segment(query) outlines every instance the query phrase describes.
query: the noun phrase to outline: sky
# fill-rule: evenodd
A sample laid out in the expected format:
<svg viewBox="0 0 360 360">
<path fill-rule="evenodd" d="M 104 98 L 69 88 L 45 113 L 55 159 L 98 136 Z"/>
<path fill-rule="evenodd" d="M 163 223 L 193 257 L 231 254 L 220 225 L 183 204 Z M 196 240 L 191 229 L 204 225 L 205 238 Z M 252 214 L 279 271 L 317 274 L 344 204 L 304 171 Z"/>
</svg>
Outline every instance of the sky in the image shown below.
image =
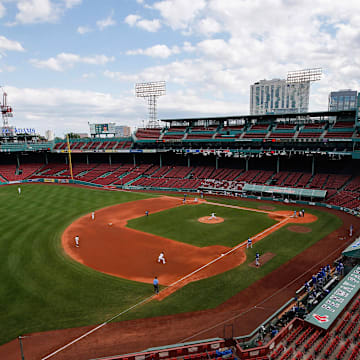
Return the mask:
<svg viewBox="0 0 360 360">
<path fill-rule="evenodd" d="M 288 71 L 321 67 L 323 71 L 322 80 L 311 85 L 309 111 L 327 110 L 328 92 L 343 89 L 360 90 L 360 0 L 85 0 L 0 0 L 0 84 L 8 95 L 8 103 L 14 108 L 14 116 L 9 123 L 19 128 L 34 128 L 43 135 L 46 130 L 54 130 L 56 137 L 68 132 L 89 132 L 88 123 L 114 122 L 134 129 L 148 122 L 147 100 L 135 97 L 135 83 L 166 80 L 166 95 L 158 99 L 158 119 L 249 114 L 250 85 L 261 79 L 286 78 Z"/>
</svg>

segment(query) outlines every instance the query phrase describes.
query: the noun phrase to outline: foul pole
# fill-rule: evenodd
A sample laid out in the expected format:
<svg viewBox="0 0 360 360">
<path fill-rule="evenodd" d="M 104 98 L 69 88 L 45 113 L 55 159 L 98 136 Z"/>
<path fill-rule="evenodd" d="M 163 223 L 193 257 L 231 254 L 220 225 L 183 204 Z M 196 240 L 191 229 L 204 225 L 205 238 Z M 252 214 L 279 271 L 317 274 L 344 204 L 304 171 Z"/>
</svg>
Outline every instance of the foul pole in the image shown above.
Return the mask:
<svg viewBox="0 0 360 360">
<path fill-rule="evenodd" d="M 73 172 L 72 165 L 71 156 L 71 152 L 69 138 L 68 134 L 66 135 L 67 139 L 68 154 L 69 160 L 69 165 L 71 177 L 72 181 L 73 179 Z"/>
</svg>

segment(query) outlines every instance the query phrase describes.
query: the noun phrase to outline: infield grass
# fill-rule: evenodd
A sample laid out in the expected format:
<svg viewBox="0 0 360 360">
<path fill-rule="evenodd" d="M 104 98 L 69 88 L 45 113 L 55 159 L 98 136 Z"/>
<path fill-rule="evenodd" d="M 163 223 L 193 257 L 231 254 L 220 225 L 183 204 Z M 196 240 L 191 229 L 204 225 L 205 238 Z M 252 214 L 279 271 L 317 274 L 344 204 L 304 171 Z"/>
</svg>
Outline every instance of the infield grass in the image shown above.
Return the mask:
<svg viewBox="0 0 360 360">
<path fill-rule="evenodd" d="M 27 333 L 96 324 L 101 323 L 152 294 L 152 285 L 130 281 L 101 273 L 75 262 L 66 255 L 61 246 L 61 234 L 69 224 L 81 216 L 94 210 L 115 204 L 156 196 L 151 194 L 122 192 L 112 192 L 67 186 L 39 184 L 22 185 L 21 197 L 17 193 L 17 186 L 8 186 L 0 187 L 0 298 L 1 302 L 0 319 L 0 344 Z M 230 271 L 205 280 L 189 284 L 160 303 L 152 302 L 118 320 L 197 310 L 214 307 L 251 284 L 341 225 L 341 221 L 334 215 L 310 209 L 320 219 L 315 223 L 306 225 L 314 230 L 308 234 L 295 234 L 282 229 L 258 243 L 262 252 L 274 252 L 278 255 L 255 272 L 250 270 L 246 263 Z M 247 237 L 245 229 L 244 236 L 224 236 L 225 240 L 230 238 L 236 242 Z M 154 219 L 159 216 L 157 223 L 159 227 L 164 224 L 159 212 L 148 217 Z M 184 226 L 189 233 L 192 223 L 188 221 Z M 232 218 L 233 212 L 224 212 L 224 217 Z M 253 261 L 254 249 L 249 251 L 250 261 Z M 220 208 L 213 211 L 220 215 Z M 211 212 L 204 207 L 207 216 Z M 280 250 L 273 251 L 276 245 Z M 177 222 L 181 222 L 181 218 L 176 218 Z"/>
<path fill-rule="evenodd" d="M 187 243 L 201 247 L 215 245 L 220 245 L 232 247 L 242 242 L 276 223 L 276 221 L 270 218 L 267 214 L 205 204 L 198 205 L 186 205 L 153 214 L 148 217 L 142 217 L 128 221 L 128 227 L 175 240 Z M 217 216 L 224 218 L 225 222 L 216 224 L 205 224 L 198 221 L 199 217 L 209 217 L 214 211 Z"/>
</svg>

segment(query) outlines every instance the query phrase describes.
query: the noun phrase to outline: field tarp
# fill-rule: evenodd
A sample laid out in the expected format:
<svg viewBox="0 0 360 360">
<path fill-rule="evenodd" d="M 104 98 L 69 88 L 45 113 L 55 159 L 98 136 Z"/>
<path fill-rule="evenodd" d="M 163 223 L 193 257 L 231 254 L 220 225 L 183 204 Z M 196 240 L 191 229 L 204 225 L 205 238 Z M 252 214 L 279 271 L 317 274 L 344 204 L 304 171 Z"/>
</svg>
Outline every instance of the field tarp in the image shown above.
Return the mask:
<svg viewBox="0 0 360 360">
<path fill-rule="evenodd" d="M 283 187 L 269 186 L 261 185 L 245 184 L 242 191 L 250 192 L 265 193 L 285 195 L 292 195 L 302 197 L 319 198 L 324 199 L 326 195 L 326 190 L 319 190 L 309 189 L 297 188 Z"/>
<path fill-rule="evenodd" d="M 360 237 L 358 237 L 354 242 L 345 249 L 342 253 L 345 256 L 357 258 L 360 258 Z"/>
</svg>

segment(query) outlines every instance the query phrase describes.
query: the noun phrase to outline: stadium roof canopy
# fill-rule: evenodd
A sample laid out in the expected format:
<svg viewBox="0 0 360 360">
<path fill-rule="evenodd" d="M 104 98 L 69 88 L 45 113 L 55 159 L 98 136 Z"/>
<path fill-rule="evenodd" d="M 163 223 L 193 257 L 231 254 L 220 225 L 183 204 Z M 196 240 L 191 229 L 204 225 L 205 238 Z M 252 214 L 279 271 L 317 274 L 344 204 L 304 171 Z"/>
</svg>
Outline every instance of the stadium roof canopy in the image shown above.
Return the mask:
<svg viewBox="0 0 360 360">
<path fill-rule="evenodd" d="M 321 198 L 325 198 L 326 194 L 326 190 L 316 190 L 312 189 L 294 188 L 285 187 L 267 186 L 261 185 L 245 184 L 242 191 L 246 191 L 260 193 L 266 193 L 282 195 L 292 195 L 302 197 Z"/>
<path fill-rule="evenodd" d="M 342 252 L 342 254 L 349 257 L 360 258 L 360 237 L 359 237 L 350 245 Z"/>
<path fill-rule="evenodd" d="M 316 118 L 319 120 L 327 120 L 328 117 L 351 118 L 355 121 L 356 115 L 356 110 L 342 110 L 340 111 L 325 111 L 317 112 L 295 113 L 266 114 L 260 115 L 244 115 L 212 117 L 185 118 L 169 119 L 161 119 L 161 121 L 170 123 L 175 122 L 185 122 L 208 121 L 217 121 L 240 120 L 247 121 L 256 120 L 260 121 L 269 122 L 276 120 L 290 121 L 295 120 L 311 120 L 311 118 Z"/>
</svg>

